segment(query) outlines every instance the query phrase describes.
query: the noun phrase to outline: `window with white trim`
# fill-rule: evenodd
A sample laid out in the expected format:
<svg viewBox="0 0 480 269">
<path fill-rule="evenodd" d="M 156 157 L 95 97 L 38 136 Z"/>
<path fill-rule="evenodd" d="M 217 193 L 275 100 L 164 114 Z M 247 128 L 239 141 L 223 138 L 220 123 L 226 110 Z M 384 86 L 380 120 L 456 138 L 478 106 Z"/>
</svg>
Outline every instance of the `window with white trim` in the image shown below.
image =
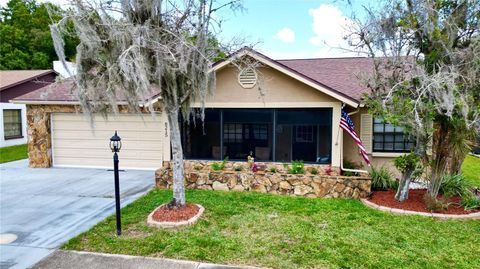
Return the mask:
<svg viewBox="0 0 480 269">
<path fill-rule="evenodd" d="M 395 126 L 389 123 L 385 123 L 382 118 L 374 118 L 373 123 L 373 152 L 408 152 L 414 147 L 415 143 L 414 137 L 405 133 L 404 128 Z"/>
</svg>

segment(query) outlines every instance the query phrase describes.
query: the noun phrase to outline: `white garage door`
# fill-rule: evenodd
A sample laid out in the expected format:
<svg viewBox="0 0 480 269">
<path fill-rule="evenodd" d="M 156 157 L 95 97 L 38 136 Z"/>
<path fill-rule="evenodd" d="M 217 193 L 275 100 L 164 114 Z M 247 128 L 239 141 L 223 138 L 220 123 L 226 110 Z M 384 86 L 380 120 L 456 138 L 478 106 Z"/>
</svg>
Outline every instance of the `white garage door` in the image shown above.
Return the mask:
<svg viewBox="0 0 480 269">
<path fill-rule="evenodd" d="M 83 115 L 72 113 L 54 113 L 52 116 L 52 127 L 53 161 L 54 166 L 108 167 L 113 168 L 112 153 L 109 147 L 109 140 L 116 129 L 122 140 L 122 146 L 119 156 L 121 169 L 126 168 L 142 168 L 155 169 L 161 167 L 163 154 L 165 125 L 161 123 L 163 118 L 159 115 L 154 118 L 149 114 L 145 115 L 143 118 L 138 115 L 110 115 L 107 120 L 100 116 L 95 117 L 93 128 Z"/>
</svg>

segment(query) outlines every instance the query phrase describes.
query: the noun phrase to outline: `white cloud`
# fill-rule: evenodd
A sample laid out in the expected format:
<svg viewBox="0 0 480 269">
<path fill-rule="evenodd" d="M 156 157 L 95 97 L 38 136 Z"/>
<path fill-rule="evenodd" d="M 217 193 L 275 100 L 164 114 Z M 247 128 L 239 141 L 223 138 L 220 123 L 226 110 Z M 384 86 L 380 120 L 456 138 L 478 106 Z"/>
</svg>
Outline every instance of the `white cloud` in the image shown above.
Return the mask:
<svg viewBox="0 0 480 269">
<path fill-rule="evenodd" d="M 331 4 L 322 4 L 319 8 L 309 10 L 309 13 L 313 18 L 312 28 L 314 36 L 310 38 L 310 43 L 319 48 L 315 56 L 318 57 L 352 56 L 356 55 L 340 48 L 348 48 L 348 42 L 344 39 L 348 32 L 348 28 L 355 24 L 350 18 L 343 15 L 341 10 Z"/>
<path fill-rule="evenodd" d="M 285 27 L 283 28 L 277 32 L 277 33 L 274 37 L 280 40 L 285 43 L 291 43 L 295 42 L 295 32 L 291 29 L 287 27 Z"/>
</svg>

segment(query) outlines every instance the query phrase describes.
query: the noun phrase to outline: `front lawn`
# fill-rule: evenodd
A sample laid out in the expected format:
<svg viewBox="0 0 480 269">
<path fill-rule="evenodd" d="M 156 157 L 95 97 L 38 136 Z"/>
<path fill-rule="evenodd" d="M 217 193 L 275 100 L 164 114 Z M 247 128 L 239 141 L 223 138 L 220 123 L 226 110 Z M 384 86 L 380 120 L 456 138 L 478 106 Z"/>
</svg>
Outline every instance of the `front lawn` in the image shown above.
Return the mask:
<svg viewBox="0 0 480 269">
<path fill-rule="evenodd" d="M 123 234 L 119 239 L 115 235 L 115 217 L 111 216 L 88 231 L 71 240 L 61 248 L 65 249 L 173 258 L 228 264 L 242 264 L 283 268 L 480 268 L 480 221 L 445 221 L 419 216 L 395 216 L 368 208 L 356 200 L 299 198 L 255 193 L 187 190 L 187 201 L 202 204 L 206 210 L 200 221 L 193 226 L 177 230 L 161 230 L 146 226 L 147 215 L 160 204 L 169 201 L 172 192 L 167 190 L 154 190 L 122 210 Z"/>
<path fill-rule="evenodd" d="M 0 148 L 0 163 L 4 163 L 22 159 L 28 158 L 28 153 L 27 146 L 28 145 L 24 144 L 22 145 L 12 146 L 8 147 Z"/>
<path fill-rule="evenodd" d="M 476 187 L 480 187 L 480 158 L 473 156 L 467 156 L 462 166 L 462 172 L 465 177 Z"/>
</svg>

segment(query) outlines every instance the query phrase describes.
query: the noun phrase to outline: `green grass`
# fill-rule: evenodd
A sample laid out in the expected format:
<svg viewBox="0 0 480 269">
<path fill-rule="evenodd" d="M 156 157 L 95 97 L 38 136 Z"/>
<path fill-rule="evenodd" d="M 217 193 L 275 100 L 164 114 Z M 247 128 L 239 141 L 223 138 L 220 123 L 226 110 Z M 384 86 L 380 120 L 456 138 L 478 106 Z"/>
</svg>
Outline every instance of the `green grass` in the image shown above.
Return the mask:
<svg viewBox="0 0 480 269">
<path fill-rule="evenodd" d="M 88 231 L 69 241 L 63 249 L 175 258 L 226 264 L 241 264 L 283 268 L 480 268 L 480 221 L 448 221 L 416 216 L 395 216 L 368 208 L 356 200 L 338 199 L 314 199 L 269 195 L 269 194 L 187 190 L 187 201 L 202 204 L 206 209 L 200 221 L 195 225 L 177 230 L 162 230 L 146 226 L 146 217 L 154 208 L 170 199 L 172 191 L 154 190 L 122 210 L 123 236 L 115 237 L 115 217 L 111 216 Z"/>
<path fill-rule="evenodd" d="M 476 187 L 480 187 L 480 158 L 472 156 L 467 156 L 462 166 L 462 172 L 465 177 Z"/>
<path fill-rule="evenodd" d="M 12 146 L 8 147 L 0 148 L 0 163 L 4 163 L 22 159 L 28 158 L 28 153 L 27 146 L 28 145 L 24 144 L 22 145 Z"/>
</svg>

